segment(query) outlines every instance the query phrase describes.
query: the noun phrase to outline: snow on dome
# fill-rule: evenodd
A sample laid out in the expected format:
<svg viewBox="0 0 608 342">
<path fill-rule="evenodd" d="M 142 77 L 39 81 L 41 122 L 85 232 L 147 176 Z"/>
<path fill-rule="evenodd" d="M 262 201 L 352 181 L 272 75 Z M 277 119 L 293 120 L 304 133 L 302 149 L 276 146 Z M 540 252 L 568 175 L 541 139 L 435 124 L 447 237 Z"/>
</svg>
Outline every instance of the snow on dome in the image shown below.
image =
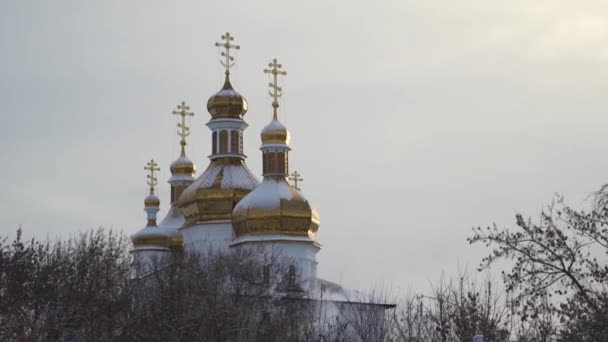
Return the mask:
<svg viewBox="0 0 608 342">
<path fill-rule="evenodd" d="M 261 133 L 261 139 L 263 145 L 275 144 L 288 145 L 290 140 L 290 133 L 286 126 L 281 123 L 278 119 L 273 119 L 269 124 L 264 127 Z"/>
<path fill-rule="evenodd" d="M 158 226 L 161 230 L 167 233 L 170 239 L 170 243 L 171 247 L 181 248 L 183 245 L 183 237 L 179 229 L 183 225 L 185 221 L 184 217 L 176 206 L 172 205 L 169 210 L 166 216 L 160 223 Z"/>
<path fill-rule="evenodd" d="M 154 194 L 150 194 L 145 198 L 144 203 L 145 207 L 157 207 L 160 205 L 160 201 L 158 197 Z"/>
<path fill-rule="evenodd" d="M 319 216 L 317 211 L 299 191 L 287 183 L 284 178 L 266 177 L 263 182 L 237 204 L 232 214 L 232 222 L 236 235 L 240 237 L 249 234 L 260 235 L 279 234 L 315 238 L 319 225 Z"/>
<path fill-rule="evenodd" d="M 186 219 L 185 227 L 200 221 L 223 220 L 230 220 L 234 206 L 251 191 L 257 187 L 259 181 L 247 167 L 241 159 L 231 158 L 223 158 L 212 161 L 207 169 L 191 184 L 183 191 L 178 201 L 179 208 Z"/>
</svg>

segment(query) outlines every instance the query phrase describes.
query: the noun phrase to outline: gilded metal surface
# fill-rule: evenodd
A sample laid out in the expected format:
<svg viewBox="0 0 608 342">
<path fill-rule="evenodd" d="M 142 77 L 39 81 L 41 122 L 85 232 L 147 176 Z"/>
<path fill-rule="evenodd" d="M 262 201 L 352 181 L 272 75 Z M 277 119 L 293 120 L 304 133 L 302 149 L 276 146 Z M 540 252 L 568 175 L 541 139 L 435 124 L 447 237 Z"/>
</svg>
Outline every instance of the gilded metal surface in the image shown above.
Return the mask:
<svg viewBox="0 0 608 342">
<path fill-rule="evenodd" d="M 209 98 L 207 104 L 207 108 L 213 119 L 220 118 L 241 118 L 246 112 L 248 107 L 247 102 L 244 97 L 234 90 L 230 82 L 230 73 L 229 69 L 234 65 L 234 57 L 230 55 L 230 50 L 233 49 L 237 50 L 241 47 L 230 43 L 235 39 L 229 33 L 224 34 L 220 37 L 225 41 L 221 43 L 216 42 L 215 46 L 224 48 L 226 50 L 221 53 L 221 56 L 225 59 L 220 63 L 226 68 L 225 75 L 225 82 L 221 90 L 217 93 Z"/>
<path fill-rule="evenodd" d="M 169 247 L 173 250 L 179 250 L 183 248 L 183 237 L 179 231 L 176 231 L 180 234 L 171 235 L 170 238 L 169 243 Z"/>
<path fill-rule="evenodd" d="M 170 170 L 173 175 L 179 174 L 188 175 L 193 175 L 196 171 L 196 167 L 192 162 L 180 163 L 175 162 L 170 166 Z"/>
<path fill-rule="evenodd" d="M 159 207 L 160 203 L 160 201 L 158 197 L 154 196 L 149 196 L 145 198 L 144 203 L 145 207 Z"/>
<path fill-rule="evenodd" d="M 168 247 L 170 246 L 170 242 L 166 235 L 162 234 L 159 230 L 159 234 L 155 234 L 151 233 L 145 235 L 133 237 L 132 242 L 134 246 L 159 246 Z"/>
<path fill-rule="evenodd" d="M 236 186 L 229 188 L 222 188 L 222 182 L 224 175 L 224 168 L 228 166 L 247 168 L 242 160 L 235 158 L 219 158 L 210 163 L 209 168 L 221 168 L 214 179 L 204 179 L 200 178 L 183 191 L 178 201 L 179 208 L 186 221 L 184 226 L 189 226 L 201 221 L 230 220 L 232 216 L 232 212 L 237 203 L 249 193 L 258 184 L 251 184 L 246 188 Z M 203 187 L 198 185 L 208 181 L 212 185 Z"/>
<path fill-rule="evenodd" d="M 273 78 L 273 82 L 269 83 L 270 88 L 272 89 L 268 92 L 273 99 L 272 107 L 273 105 L 273 116 L 274 120 L 278 120 L 278 108 L 279 106 L 278 99 L 282 94 L 282 88 L 278 84 L 278 75 L 286 76 L 287 72 L 283 70 L 279 70 L 283 67 L 278 62 L 275 57 L 272 62 L 267 65 L 272 69 L 263 69 L 264 73 L 272 74 Z"/>
<path fill-rule="evenodd" d="M 186 137 L 190 136 L 190 128 L 186 124 L 186 117 L 195 115 L 193 112 L 189 112 L 190 107 L 186 105 L 185 101 L 183 101 L 177 106 L 177 110 L 172 111 L 172 114 L 181 116 L 181 123 L 178 123 L 178 134 L 181 138 L 180 142 L 181 148 L 181 156 L 185 156 Z"/>
<path fill-rule="evenodd" d="M 222 43 L 216 42 L 215 45 L 217 47 L 223 47 L 226 51 L 221 52 L 221 56 L 225 58 L 225 60 L 220 62 L 226 69 L 226 74 L 229 74 L 229 69 L 234 65 L 233 60 L 234 62 L 234 57 L 229 54 L 231 49 L 239 50 L 241 46 L 232 44 L 230 42 L 234 41 L 234 37 L 228 32 L 227 32 L 220 38 L 225 41 Z"/>
<path fill-rule="evenodd" d="M 292 197 L 291 199 L 280 198 L 280 205 L 276 208 L 268 208 L 256 207 L 254 203 L 251 207 L 239 207 L 234 210 L 232 217 L 233 228 L 237 236 L 248 234 L 279 234 L 295 236 L 307 236 L 313 238 L 316 236 L 320 222 L 317 210 L 309 204 L 309 203 L 296 189 L 289 185 L 284 178 L 277 178 L 277 181 L 282 182 L 288 187 Z M 278 192 L 275 196 L 279 197 Z"/>
<path fill-rule="evenodd" d="M 226 75 L 225 83 L 220 91 L 209 98 L 207 104 L 207 108 L 213 119 L 220 118 L 233 118 L 240 119 L 247 112 L 248 106 L 246 99 L 244 97 L 234 90 L 230 82 L 229 75 Z"/>
<path fill-rule="evenodd" d="M 285 127 L 273 130 L 264 130 L 261 134 L 261 139 L 263 144 L 288 144 L 290 140 L 290 133 Z"/>
<path fill-rule="evenodd" d="M 157 164 L 152 158 L 143 169 L 149 171 L 149 173 L 147 176 L 147 183 L 150 187 L 150 194 L 154 194 L 154 187 L 157 185 L 158 181 L 155 175 L 155 171 L 160 171 L 160 169 Z"/>
</svg>

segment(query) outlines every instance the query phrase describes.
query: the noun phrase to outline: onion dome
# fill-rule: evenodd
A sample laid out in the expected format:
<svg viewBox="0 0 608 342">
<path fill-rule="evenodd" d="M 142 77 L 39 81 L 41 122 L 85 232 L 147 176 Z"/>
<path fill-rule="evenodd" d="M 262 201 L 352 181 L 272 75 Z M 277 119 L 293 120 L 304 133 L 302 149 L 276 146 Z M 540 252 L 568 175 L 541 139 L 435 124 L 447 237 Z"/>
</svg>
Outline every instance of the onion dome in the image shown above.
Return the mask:
<svg viewBox="0 0 608 342">
<path fill-rule="evenodd" d="M 275 144 L 288 145 L 290 140 L 290 133 L 288 129 L 275 117 L 269 124 L 264 127 L 261 133 L 261 139 L 263 145 L 271 145 Z"/>
<path fill-rule="evenodd" d="M 208 168 L 188 187 L 183 191 L 178 201 L 178 204 L 182 213 L 186 219 L 184 226 L 188 226 L 201 221 L 231 220 L 232 211 L 237 203 L 260 183 L 257 179 L 246 166 L 242 159 L 234 158 L 220 158 L 212 160 Z"/>
<path fill-rule="evenodd" d="M 220 55 L 225 58 L 220 62 L 225 68 L 226 79 L 223 88 L 209 99 L 207 106 L 212 118 L 206 125 L 212 130 L 211 141 L 212 152 L 209 157 L 211 161 L 207 169 L 191 184 L 184 190 L 178 200 L 178 205 L 181 212 L 185 217 L 184 228 L 200 222 L 218 221 L 230 221 L 234 207 L 242 198 L 257 186 L 259 182 L 255 176 L 246 166 L 243 142 L 243 132 L 248 126 L 242 117 L 247 110 L 247 101 L 233 89 L 230 80 L 230 69 L 234 64 L 234 59 L 230 51 L 241 48 L 233 43 L 234 39 L 228 32 L 222 36 L 223 42 L 214 44 L 224 50 Z"/>
<path fill-rule="evenodd" d="M 277 75 L 286 75 L 285 71 L 279 70 L 281 66 L 276 59 L 268 65 L 273 69 L 263 71 L 273 75 L 275 81 L 269 85 L 273 88 L 270 94 L 274 97 L 273 105 L 273 119 L 261 132 L 263 160 L 263 173 L 264 179 L 261 184 L 257 187 L 237 204 L 232 214 L 232 221 L 235 234 L 239 239 L 245 235 L 284 235 L 296 237 L 304 237 L 303 241 L 316 243 L 315 238 L 320 224 L 318 212 L 301 193 L 297 188 L 288 183 L 287 179 L 288 171 L 288 159 L 290 134 L 286 127 L 278 120 L 278 98 L 281 94 L 281 89 L 277 83 Z"/>
<path fill-rule="evenodd" d="M 287 182 L 285 178 L 266 177 L 258 187 L 237 204 L 233 212 L 232 220 L 235 233 L 238 237 L 248 234 L 277 234 L 315 238 L 320 224 L 318 212 L 301 193 Z"/>
<path fill-rule="evenodd" d="M 226 72 L 226 77 L 224 85 L 220 91 L 210 97 L 207 103 L 207 108 L 213 119 L 224 118 L 231 118 L 240 119 L 247 112 L 248 106 L 246 99 L 236 91 L 233 88 L 230 82 L 228 69 Z"/>
<path fill-rule="evenodd" d="M 179 158 L 172 162 L 170 166 L 170 171 L 172 176 L 169 181 L 176 180 L 183 179 L 192 180 L 193 176 L 196 172 L 196 166 L 185 154 L 181 154 Z"/>
<path fill-rule="evenodd" d="M 146 211 L 148 221 L 146 226 L 131 236 L 131 239 L 135 249 L 155 249 L 168 250 L 170 243 L 170 238 L 167 232 L 158 228 L 156 221 L 160 204 L 160 200 L 154 193 L 154 187 L 157 183 L 157 179 L 154 175 L 155 171 L 159 171 L 158 165 L 152 160 L 146 165 L 145 169 L 149 171 L 148 180 L 148 184 L 150 187 L 150 194 L 144 199 L 144 211 Z"/>
<path fill-rule="evenodd" d="M 155 194 L 151 193 L 144 199 L 144 204 L 145 208 L 159 208 L 160 202 L 160 200 Z"/>
</svg>

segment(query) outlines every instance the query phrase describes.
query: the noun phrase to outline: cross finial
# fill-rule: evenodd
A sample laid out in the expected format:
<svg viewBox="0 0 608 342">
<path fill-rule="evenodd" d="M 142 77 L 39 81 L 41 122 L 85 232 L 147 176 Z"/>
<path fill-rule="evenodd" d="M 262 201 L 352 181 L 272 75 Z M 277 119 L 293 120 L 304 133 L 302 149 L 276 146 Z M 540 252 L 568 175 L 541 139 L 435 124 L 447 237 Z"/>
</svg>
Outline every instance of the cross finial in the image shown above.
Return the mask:
<svg viewBox="0 0 608 342">
<path fill-rule="evenodd" d="M 275 57 L 272 62 L 267 65 L 272 69 L 264 69 L 264 73 L 272 74 L 273 78 L 273 82 L 269 83 L 269 86 L 271 89 L 269 93 L 273 100 L 272 107 L 273 105 L 273 119 L 276 120 L 278 119 L 278 106 L 279 108 L 278 99 L 282 94 L 282 88 L 278 84 L 278 75 L 286 76 L 287 72 L 283 70 L 279 70 L 283 67 L 278 62 Z"/>
<path fill-rule="evenodd" d="M 220 61 L 222 65 L 226 68 L 225 72 L 227 76 L 230 74 L 229 70 L 234 64 L 234 57 L 230 55 L 230 49 L 240 50 L 240 46 L 238 45 L 231 44 L 232 41 L 234 41 L 234 37 L 227 32 L 220 38 L 225 41 L 221 43 L 217 42 L 215 44 L 216 47 L 223 47 L 226 51 L 221 52 L 221 56 L 226 60 Z"/>
<path fill-rule="evenodd" d="M 178 134 L 181 138 L 180 144 L 181 146 L 181 156 L 185 156 L 186 137 L 190 136 L 190 128 L 186 124 L 186 117 L 195 115 L 193 112 L 189 112 L 190 108 L 183 100 L 177 107 L 177 110 L 172 111 L 172 114 L 181 116 L 181 123 L 178 123 Z"/>
<path fill-rule="evenodd" d="M 154 187 L 158 184 L 158 180 L 155 176 L 155 172 L 160 170 L 157 163 L 152 159 L 151 159 L 143 169 L 149 171 L 149 174 L 147 176 L 147 183 L 150 187 L 150 194 L 154 194 Z"/>
<path fill-rule="evenodd" d="M 300 175 L 296 169 L 292 174 L 290 174 L 289 180 L 293 181 L 294 185 L 294 187 L 298 190 L 300 190 L 299 184 L 298 183 L 303 181 L 305 179 L 301 178 L 301 173 Z"/>
</svg>

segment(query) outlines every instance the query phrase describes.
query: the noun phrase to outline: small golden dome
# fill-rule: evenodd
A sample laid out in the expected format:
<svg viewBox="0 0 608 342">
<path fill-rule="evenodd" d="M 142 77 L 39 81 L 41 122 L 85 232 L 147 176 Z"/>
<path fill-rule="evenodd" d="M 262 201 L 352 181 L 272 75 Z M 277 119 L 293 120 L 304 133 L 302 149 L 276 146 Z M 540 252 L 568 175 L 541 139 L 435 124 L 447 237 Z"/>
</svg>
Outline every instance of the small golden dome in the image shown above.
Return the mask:
<svg viewBox="0 0 608 342">
<path fill-rule="evenodd" d="M 248 106 L 246 99 L 244 97 L 234 90 L 227 75 L 224 85 L 220 91 L 210 97 L 207 103 L 207 108 L 213 119 L 222 118 L 231 118 L 240 119 L 247 112 Z"/>
<path fill-rule="evenodd" d="M 148 225 L 136 233 L 131 236 L 132 243 L 135 247 L 146 246 L 165 247 L 169 247 L 171 242 L 169 235 L 164 231 L 155 226 L 150 226 Z"/>
<path fill-rule="evenodd" d="M 239 202 L 233 211 L 232 218 L 233 227 L 237 237 L 249 234 L 280 234 L 294 236 L 300 236 L 312 238 L 316 236 L 320 222 L 318 212 L 300 192 L 292 186 L 283 178 L 275 178 L 267 177 L 259 186 Z"/>
<path fill-rule="evenodd" d="M 160 203 L 160 202 L 159 198 L 155 195 L 153 194 L 151 194 L 147 196 L 144 201 L 144 204 L 146 208 L 155 207 L 159 207 Z"/>
<path fill-rule="evenodd" d="M 196 171 L 196 167 L 192 161 L 183 154 L 179 158 L 174 161 L 170 166 L 170 170 L 172 175 L 182 175 L 193 176 Z"/>
<path fill-rule="evenodd" d="M 290 140 L 290 133 L 288 129 L 279 121 L 277 119 L 273 119 L 269 124 L 264 127 L 261 133 L 261 139 L 263 145 L 271 144 L 275 144 L 288 145 Z"/>
</svg>

